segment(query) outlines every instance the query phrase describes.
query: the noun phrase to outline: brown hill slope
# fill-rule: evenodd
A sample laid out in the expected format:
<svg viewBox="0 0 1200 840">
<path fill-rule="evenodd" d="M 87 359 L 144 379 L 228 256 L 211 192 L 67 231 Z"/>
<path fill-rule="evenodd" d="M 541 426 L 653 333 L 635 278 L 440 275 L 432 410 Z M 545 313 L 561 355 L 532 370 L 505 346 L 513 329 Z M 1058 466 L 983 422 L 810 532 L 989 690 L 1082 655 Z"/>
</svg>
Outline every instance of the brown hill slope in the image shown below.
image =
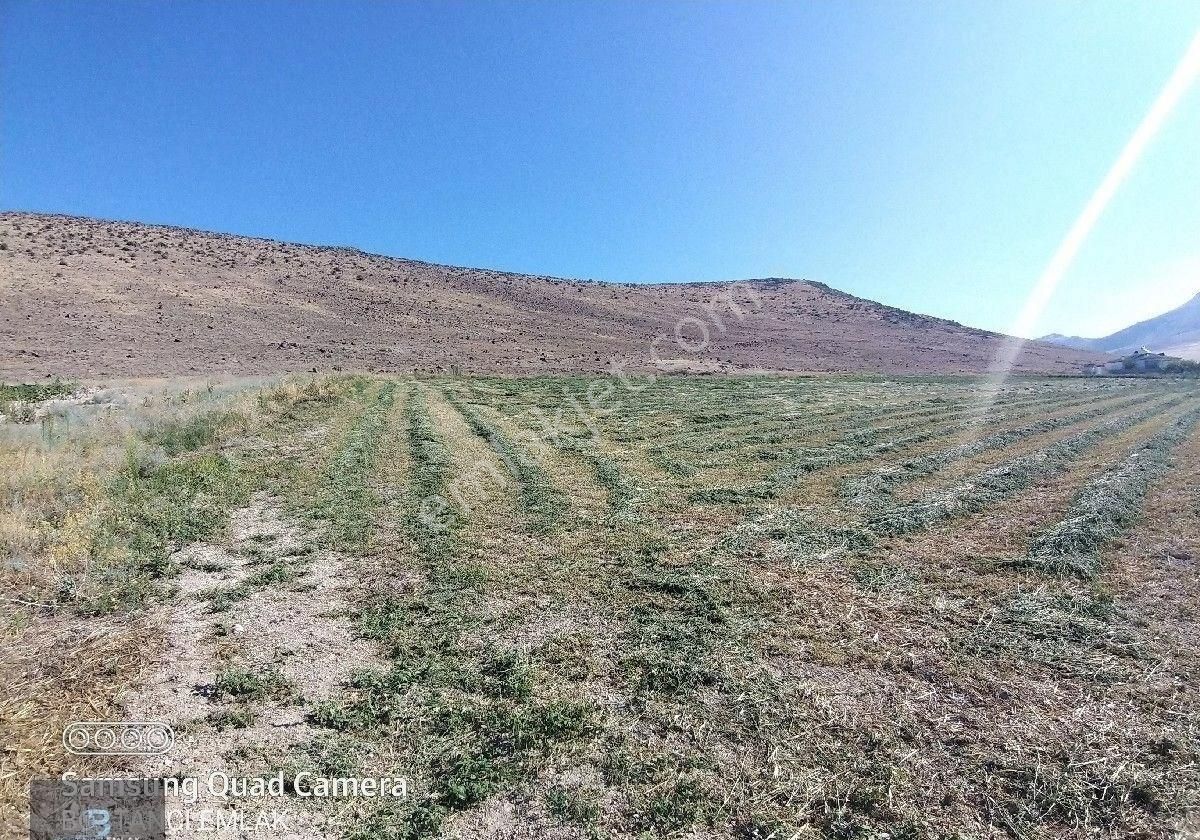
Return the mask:
<svg viewBox="0 0 1200 840">
<path fill-rule="evenodd" d="M 566 280 L 445 266 L 368 254 L 351 249 L 307 246 L 168 227 L 39 214 L 3 213 L 0 222 L 0 377 L 161 375 L 217 371 L 248 373 L 334 368 L 379 370 L 450 369 L 503 373 L 607 370 L 613 357 L 630 369 L 753 370 L 830 372 L 949 373 L 986 371 L 1000 338 L 994 334 L 888 307 L 805 281 L 759 280 L 735 284 L 624 285 Z M 1096 354 L 1032 343 L 1019 359 L 1020 370 L 1070 372 Z"/>
</svg>

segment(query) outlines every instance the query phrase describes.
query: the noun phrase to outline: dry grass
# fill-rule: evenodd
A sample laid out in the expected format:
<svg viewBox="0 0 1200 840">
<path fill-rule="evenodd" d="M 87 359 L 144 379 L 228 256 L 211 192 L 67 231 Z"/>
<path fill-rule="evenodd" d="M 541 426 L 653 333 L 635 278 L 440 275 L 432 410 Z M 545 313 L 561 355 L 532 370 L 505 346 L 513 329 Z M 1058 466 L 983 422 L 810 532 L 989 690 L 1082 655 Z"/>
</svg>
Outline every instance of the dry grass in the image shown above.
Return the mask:
<svg viewBox="0 0 1200 840">
<path fill-rule="evenodd" d="M 24 836 L 29 779 L 57 775 L 70 768 L 82 774 L 100 769 L 100 763 L 64 753 L 61 738 L 64 727 L 72 721 L 109 719 L 119 712 L 121 694 L 137 686 L 145 664 L 152 659 L 159 634 L 144 623 L 115 618 L 80 621 L 71 615 L 11 614 L 0 643 L 0 683 L 6 687 L 0 695 L 0 827 L 0 838 Z"/>
<path fill-rule="evenodd" d="M 142 667 L 160 637 L 139 604 L 150 590 L 130 589 L 122 601 L 100 607 L 93 596 L 115 576 L 131 586 L 140 585 L 128 570 L 131 535 L 123 529 L 129 499 L 121 495 L 119 475 L 136 460 L 138 474 L 148 476 L 173 461 L 170 452 L 182 444 L 202 451 L 211 447 L 207 417 L 220 417 L 222 438 L 245 437 L 276 420 L 281 408 L 320 394 L 323 387 L 303 381 L 225 380 L 128 381 L 85 390 L 83 399 L 57 406 L 38 425 L 0 423 L 0 585 L 4 592 L 0 618 L 0 726 L 5 748 L 0 757 L 0 812 L 5 830 L 15 831 L 23 822 L 8 817 L 24 814 L 27 783 L 31 777 L 95 768 L 82 759 L 64 754 L 60 740 L 63 723 L 78 719 L 104 719 L 120 712 L 122 693 L 137 690 Z M 179 441 L 181 431 L 201 439 Z"/>
</svg>

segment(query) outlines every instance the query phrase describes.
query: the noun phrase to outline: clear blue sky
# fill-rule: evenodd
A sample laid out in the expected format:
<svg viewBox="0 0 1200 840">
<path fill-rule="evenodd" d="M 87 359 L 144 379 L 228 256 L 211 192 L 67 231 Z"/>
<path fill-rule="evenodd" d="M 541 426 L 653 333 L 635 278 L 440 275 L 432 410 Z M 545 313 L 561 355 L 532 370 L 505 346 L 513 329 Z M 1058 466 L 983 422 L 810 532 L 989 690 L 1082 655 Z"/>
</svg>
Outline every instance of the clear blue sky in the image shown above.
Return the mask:
<svg viewBox="0 0 1200 840">
<path fill-rule="evenodd" d="M 1008 326 L 1055 247 L 1169 76 L 1200 23 L 1200 2 L 684 3 L 76 2 L 0 1 L 0 207 L 178 224 L 304 242 L 342 244 L 434 261 L 566 276 L 641 282 L 776 276 L 805 277 L 899 306 L 1000 330 Z M 1192 90 L 1101 220 L 1038 328 L 1096 335 L 1173 305 L 1200 289 L 1200 91 Z"/>
</svg>

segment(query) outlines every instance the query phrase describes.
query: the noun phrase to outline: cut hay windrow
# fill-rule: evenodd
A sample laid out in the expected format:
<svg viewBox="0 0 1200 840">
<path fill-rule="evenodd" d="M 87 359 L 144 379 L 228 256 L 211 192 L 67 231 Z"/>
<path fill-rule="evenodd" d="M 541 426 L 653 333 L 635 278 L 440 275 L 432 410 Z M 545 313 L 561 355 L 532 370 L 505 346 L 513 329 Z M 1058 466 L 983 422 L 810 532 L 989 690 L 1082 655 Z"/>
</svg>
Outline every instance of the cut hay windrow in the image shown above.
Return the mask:
<svg viewBox="0 0 1200 840">
<path fill-rule="evenodd" d="M 856 395 L 856 390 L 843 383 L 801 396 L 772 395 L 773 399 L 753 398 L 750 411 L 729 412 L 729 405 L 738 403 L 738 393 L 716 403 L 704 398 L 705 412 L 695 411 L 685 424 L 672 411 L 648 411 L 643 399 L 623 408 L 621 414 L 629 425 L 614 438 L 626 443 L 653 441 L 658 460 L 672 460 L 664 454 L 670 451 L 708 453 L 729 451 L 753 460 L 780 460 L 796 453 L 777 448 L 781 444 L 809 443 L 836 429 L 855 428 L 841 437 L 841 443 L 862 446 L 929 426 L 929 422 L 966 423 L 999 410 L 1009 416 L 1026 416 L 1046 407 L 1057 410 L 1096 401 L 1119 390 L 1110 383 L 1047 393 L 1023 388 L 1004 393 L 994 407 L 980 408 L 978 398 L 936 396 L 896 403 L 884 394 Z M 718 455 L 695 463 L 701 467 L 723 467 L 729 460 Z M 688 403 L 701 398 L 688 392 Z M 737 417 L 719 422 L 718 417 L 733 415 Z M 650 420 L 654 428 L 641 425 Z M 664 420 L 672 425 L 664 430 Z M 660 393 L 668 386 L 658 385 Z M 670 394 L 677 399 L 685 394 Z"/>
<path fill-rule="evenodd" d="M 757 417 L 740 415 L 720 429 L 685 427 L 666 435 L 638 435 L 637 440 L 655 439 L 653 458 L 665 464 L 675 460 L 669 452 L 696 453 L 699 457 L 688 459 L 692 466 L 702 469 L 724 469 L 744 462 L 782 462 L 800 467 L 799 475 L 805 474 L 803 466 L 822 468 L 831 449 L 837 449 L 840 456 L 834 463 L 848 463 L 846 459 L 871 458 L 870 446 L 916 433 L 926 433 L 934 424 L 942 427 L 948 435 L 957 427 L 992 418 L 1008 421 L 1097 402 L 1097 392 L 1089 389 L 1085 394 L 1021 394 L 990 407 L 959 400 L 923 400 L 915 410 L 912 403 L 857 408 L 849 413 L 844 405 L 828 410 Z M 770 497 L 770 491 L 762 487 L 719 491 L 715 499 L 698 498 L 694 501 L 736 501 L 741 499 Z M 838 429 L 851 429 L 838 435 Z"/>
<path fill-rule="evenodd" d="M 1147 655 L 1142 642 L 1131 630 L 1127 614 L 1104 592 L 1073 593 L 1036 589 L 1031 591 L 1020 591 L 1008 601 L 993 608 L 964 636 L 963 647 L 975 654 L 987 657 L 1008 656 L 1027 662 L 1039 662 L 1061 672 L 1094 681 L 1112 682 L 1127 673 L 1129 661 Z"/>
<path fill-rule="evenodd" d="M 414 385 L 405 409 L 408 428 L 408 439 L 412 468 L 409 484 L 409 514 L 406 518 L 412 538 L 426 560 L 444 559 L 451 551 L 455 532 L 462 524 L 462 518 L 457 508 L 448 501 L 447 487 L 453 468 L 451 456 L 431 419 L 423 392 Z"/>
<path fill-rule="evenodd" d="M 555 750 L 592 732 L 592 707 L 585 699 L 545 696 L 546 674 L 528 653 L 511 644 L 485 608 L 485 595 L 504 591 L 516 557 L 496 576 L 460 532 L 467 523 L 462 513 L 448 502 L 456 468 L 466 465 L 452 456 L 429 410 L 425 387 L 414 383 L 405 410 L 411 466 L 402 514 L 417 546 L 421 572 L 410 587 L 396 587 L 383 578 L 376 591 L 369 592 L 356 616 L 360 635 L 379 643 L 391 662 L 352 673 L 343 694 L 315 703 L 307 722 L 326 731 L 311 743 L 316 749 L 331 741 L 368 745 L 378 741 L 403 752 L 404 771 L 421 779 L 419 793 L 410 799 L 357 810 L 339 837 L 360 838 L 442 836 L 441 826 L 456 813 L 470 810 L 485 800 L 526 787 Z M 523 452 L 456 394 L 445 398 L 498 454 L 526 493 L 522 480 L 538 477 Z M 436 518 L 421 517 L 430 499 L 437 499 Z"/>
<path fill-rule="evenodd" d="M 913 432 L 924 432 L 934 426 L 940 427 L 942 433 L 948 435 L 973 425 L 1018 421 L 1034 415 L 1043 415 L 1050 411 L 1066 410 L 1084 404 L 1095 405 L 1096 401 L 1093 396 L 1085 399 L 1048 401 L 1044 400 L 1012 402 L 987 406 L 977 406 L 951 413 L 934 413 L 914 419 L 888 426 L 875 426 L 856 432 L 846 438 L 844 442 L 853 442 L 856 437 L 862 443 L 873 442 L 881 438 L 900 438 Z"/>
<path fill-rule="evenodd" d="M 876 443 L 873 429 L 861 429 L 848 433 L 841 441 L 829 445 L 802 449 L 787 462 L 755 484 L 741 487 L 711 487 L 694 490 L 688 498 L 694 503 L 734 503 L 777 498 L 807 475 L 831 467 L 868 461 L 923 444 L 943 436 L 964 422 L 962 416 L 944 417 L 929 416 L 915 426 L 919 431 Z M 1114 407 L 1106 404 L 1084 412 L 1079 419 L 1101 415 Z M 1021 410 L 1011 410 L 997 419 L 1009 420 L 1026 415 Z M 977 417 L 990 417 L 1008 406 L 996 406 L 979 413 Z M 882 485 L 877 482 L 869 486 L 863 483 L 864 492 L 875 490 Z M 971 456 L 971 451 L 949 459 L 945 462 Z M 979 451 L 984 451 L 1002 444 L 984 445 Z M 1122 401 L 1121 405 L 1133 402 L 1137 396 Z M 1045 431 L 1050 431 L 1060 426 L 1052 425 Z M 1012 439 L 1017 440 L 1028 435 L 1022 434 Z M 883 479 L 882 487 L 887 487 L 887 479 Z M 1009 433 L 997 432 L 996 437 Z M 927 470 L 932 473 L 939 465 Z"/>
<path fill-rule="evenodd" d="M 1181 415 L 1160 432 L 1143 442 L 1118 464 L 1090 481 L 1081 489 L 1064 519 L 1040 534 L 1031 542 L 1026 559 L 1029 565 L 1054 574 L 1073 574 L 1085 577 L 1093 577 L 1100 568 L 1100 550 L 1127 530 L 1139 518 L 1145 497 L 1151 485 L 1169 470 L 1174 449 L 1190 437 L 1200 422 L 1200 408 L 1194 408 Z"/>
<path fill-rule="evenodd" d="M 899 485 L 931 474 L 954 462 L 969 459 L 985 452 L 997 450 L 1037 435 L 1048 433 L 1097 418 L 1142 400 L 1141 396 L 1136 396 L 1061 417 L 1050 417 L 1028 425 L 1013 429 L 1004 429 L 965 443 L 896 464 L 882 467 L 865 474 L 847 479 L 842 485 L 842 495 L 855 509 L 866 511 L 883 508 L 890 502 L 892 489 Z"/>
<path fill-rule="evenodd" d="M 618 462 L 608 454 L 579 438 L 563 436 L 553 438 L 560 449 L 573 454 L 585 461 L 593 469 L 598 484 L 607 491 L 610 515 L 617 519 L 628 519 L 634 517 L 636 505 L 643 499 L 644 495 Z"/>
<path fill-rule="evenodd" d="M 874 543 L 874 536 L 867 530 L 858 526 L 824 526 L 818 523 L 809 512 L 793 509 L 783 509 L 770 512 L 741 523 L 730 530 L 717 544 L 717 551 L 752 560 L 768 555 L 761 547 L 770 546 L 770 556 L 783 558 L 798 566 L 820 562 L 848 552 L 852 553 L 869 549 Z"/>
<path fill-rule="evenodd" d="M 1098 399 L 1095 393 L 1064 399 L 1062 395 L 1044 396 L 1007 401 L 998 401 L 994 406 L 976 405 L 957 415 L 928 417 L 887 427 L 874 427 L 877 434 L 899 434 L 919 428 L 932 421 L 947 421 L 964 425 L 1014 421 L 1037 415 L 1066 410 L 1083 406 L 1100 407 L 1097 403 L 1103 403 L 1110 408 L 1128 404 L 1142 397 L 1131 396 L 1109 403 L 1113 395 L 1107 395 L 1102 399 Z"/>
<path fill-rule="evenodd" d="M 549 389 L 531 389 L 520 396 L 535 398 L 525 400 L 511 407 L 506 416 L 542 445 L 551 445 L 562 452 L 587 464 L 595 476 L 597 484 L 607 492 L 610 514 L 617 519 L 628 519 L 634 515 L 634 508 L 645 496 L 618 461 L 604 451 L 593 436 L 599 417 L 589 415 L 588 422 L 592 424 L 591 429 L 581 420 L 588 413 L 573 395 L 586 389 L 581 386 L 556 391 Z M 581 416 L 575 418 L 563 404 L 565 399 L 575 399 Z"/>
<path fill-rule="evenodd" d="M 855 553 L 870 549 L 879 536 L 903 533 L 929 526 L 939 521 L 979 510 L 1028 486 L 1035 480 L 1057 474 L 1088 448 L 1115 434 L 1122 432 L 1180 404 L 1184 397 L 1174 397 L 1135 414 L 1115 419 L 1061 440 L 1031 454 L 1019 457 L 915 502 L 893 505 L 856 524 L 828 526 L 818 522 L 811 512 L 793 509 L 769 511 L 733 527 L 717 545 L 720 551 L 749 558 L 761 553 L 760 545 L 771 545 L 773 555 L 784 557 L 797 565 L 805 565 L 844 553 Z"/>
<path fill-rule="evenodd" d="M 670 448 L 719 454 L 723 452 L 733 452 L 739 460 L 773 461 L 788 458 L 789 462 L 796 460 L 796 451 L 792 447 L 800 440 L 809 445 L 800 451 L 800 460 L 809 460 L 814 453 L 829 450 L 810 445 L 851 419 L 816 414 L 802 421 L 784 422 L 774 419 L 769 422 L 737 422 L 733 431 L 722 430 L 720 437 L 714 438 L 712 431 L 693 432 L 672 439 Z M 968 415 L 966 409 L 941 407 L 913 414 L 905 413 L 905 422 L 888 426 L 870 426 L 862 419 L 854 420 L 855 430 L 843 434 L 828 444 L 848 451 L 878 444 L 883 437 L 898 437 L 909 432 L 929 430 L 931 423 L 944 427 L 963 421 Z M 721 467 L 728 463 L 728 457 L 714 454 L 699 463 L 703 467 Z"/>
<path fill-rule="evenodd" d="M 930 398 L 920 407 L 886 405 L 862 411 L 854 417 L 858 425 L 869 424 L 876 434 L 896 434 L 916 428 L 928 421 L 970 422 L 982 420 L 1000 413 L 1021 416 L 1031 411 L 1048 406 L 1059 408 L 1095 401 L 1096 394 L 1090 391 L 1082 395 L 1063 393 L 1044 394 L 1019 392 L 1002 394 L 990 405 L 977 396 L 950 398 Z"/>
<path fill-rule="evenodd" d="M 555 527 L 567 505 L 540 465 L 498 428 L 452 391 L 447 389 L 442 391 L 450 405 L 456 409 L 474 432 L 488 444 L 517 484 L 520 505 L 529 518 L 529 528 L 535 532 L 544 533 Z"/>
<path fill-rule="evenodd" d="M 692 491 L 688 498 L 692 503 L 734 503 L 775 498 L 800 481 L 804 476 L 832 466 L 859 462 L 923 443 L 945 434 L 945 427 L 925 425 L 925 429 L 918 433 L 877 443 L 870 443 L 869 430 L 863 430 L 860 440 L 855 441 L 853 434 L 843 441 L 820 447 L 805 448 L 794 454 L 791 459 L 755 484 L 741 487 L 708 487 Z"/>
<path fill-rule="evenodd" d="M 314 515 L 327 521 L 330 535 L 336 544 L 343 546 L 355 546 L 365 541 L 370 531 L 371 513 L 377 501 L 366 483 L 378 453 L 380 437 L 386 424 L 386 416 L 392 405 L 396 382 L 387 382 L 376 391 L 373 402 L 364 410 L 348 431 L 340 448 L 326 468 L 325 475 L 313 511 Z"/>
<path fill-rule="evenodd" d="M 973 424 L 988 422 L 1014 422 L 1051 412 L 1058 412 L 1081 406 L 1097 407 L 1101 402 L 1110 408 L 1134 401 L 1139 397 L 1126 397 L 1119 401 L 1099 400 L 1094 392 L 1085 395 L 1063 400 L 1062 395 L 1025 397 L 989 406 L 973 406 L 964 410 L 941 408 L 906 414 L 917 418 L 887 425 L 857 428 L 844 434 L 830 446 L 815 447 L 810 444 L 825 434 L 832 425 L 824 420 L 782 427 L 778 420 L 750 432 L 738 432 L 714 441 L 710 435 L 703 436 L 683 447 L 693 451 L 702 450 L 710 455 L 693 461 L 694 465 L 701 468 L 722 468 L 733 463 L 724 452 L 733 452 L 738 462 L 787 460 L 789 465 L 797 465 L 802 468 L 779 486 L 794 483 L 796 477 L 821 469 L 832 461 L 834 465 L 873 459 L 876 454 L 884 454 L 924 442 L 935 425 L 947 436 Z M 718 491 L 719 501 L 774 497 L 767 478 L 760 487 Z M 810 445 L 802 450 L 798 461 L 795 452 L 782 449 L 779 445 L 805 437 Z M 826 459 L 832 450 L 836 450 L 838 458 Z"/>
<path fill-rule="evenodd" d="M 1097 427 L 1073 434 L 1033 453 L 1018 457 L 951 486 L 927 494 L 919 500 L 894 506 L 872 516 L 865 525 L 876 534 L 901 534 L 926 528 L 937 522 L 983 509 L 1030 486 L 1036 481 L 1059 474 L 1084 452 L 1107 438 L 1132 428 L 1181 403 L 1184 398 L 1179 397 L 1140 412 L 1104 423 Z"/>
</svg>

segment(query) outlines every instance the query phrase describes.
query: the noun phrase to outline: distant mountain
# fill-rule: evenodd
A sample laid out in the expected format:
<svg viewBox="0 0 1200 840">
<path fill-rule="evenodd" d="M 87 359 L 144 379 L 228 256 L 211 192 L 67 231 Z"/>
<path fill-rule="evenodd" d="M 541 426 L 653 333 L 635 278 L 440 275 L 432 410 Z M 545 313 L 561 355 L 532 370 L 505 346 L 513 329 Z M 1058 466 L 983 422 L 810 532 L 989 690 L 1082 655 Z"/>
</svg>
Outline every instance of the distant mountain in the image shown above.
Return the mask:
<svg viewBox="0 0 1200 840">
<path fill-rule="evenodd" d="M 213 372 L 262 373 L 292 370 L 453 370 L 507 374 L 630 371 L 984 373 L 1006 346 L 1000 335 L 861 299 L 815 282 L 781 279 L 748 280 L 741 283 L 618 284 L 549 278 L 434 264 L 370 254 L 351 248 L 315 247 L 169 227 L 25 213 L 0 213 L 0 379 L 161 375 Z M 1017 371 L 1075 373 L 1098 354 L 1029 341 L 1016 360 Z"/>
<path fill-rule="evenodd" d="M 1077 336 L 1069 336 L 1056 333 L 1052 333 L 1037 339 L 1039 341 L 1075 349 L 1088 350 L 1095 349 L 1094 345 L 1099 339 L 1090 339 Z"/>
<path fill-rule="evenodd" d="M 1088 350 L 1118 354 L 1124 354 L 1146 347 L 1153 351 L 1200 361 L 1200 293 L 1176 309 L 1133 325 L 1105 337 L 1091 339 L 1054 333 L 1041 337 L 1040 341 L 1079 350 Z"/>
</svg>

